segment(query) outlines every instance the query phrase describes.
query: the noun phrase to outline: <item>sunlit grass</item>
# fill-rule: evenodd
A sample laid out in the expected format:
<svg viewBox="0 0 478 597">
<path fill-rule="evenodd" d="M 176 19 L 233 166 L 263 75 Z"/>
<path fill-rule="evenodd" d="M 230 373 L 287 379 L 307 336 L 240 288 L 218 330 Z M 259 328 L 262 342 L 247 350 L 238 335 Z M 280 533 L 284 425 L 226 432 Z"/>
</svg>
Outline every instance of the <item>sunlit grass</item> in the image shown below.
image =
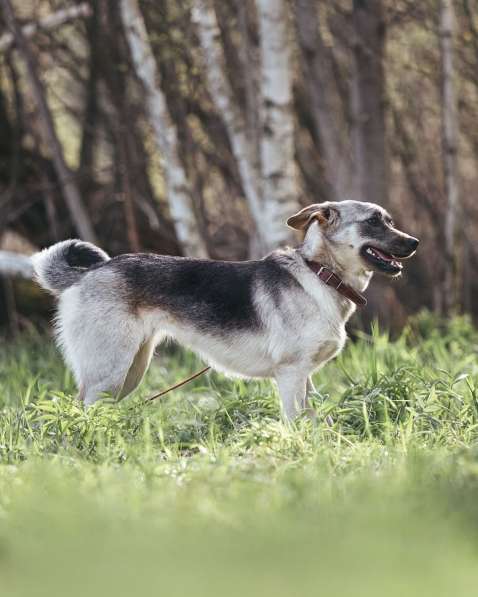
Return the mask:
<svg viewBox="0 0 478 597">
<path fill-rule="evenodd" d="M 213 372 L 150 405 L 143 405 L 144 398 L 200 368 L 202 364 L 192 355 L 175 349 L 161 350 L 140 392 L 119 404 L 102 402 L 85 412 L 74 400 L 74 383 L 48 337 L 30 335 L 0 348 L 0 595 L 120 595 L 162 593 L 169 595 L 317 595 L 470 595 L 478 578 L 478 357 L 478 331 L 464 318 L 445 323 L 423 313 L 394 342 L 378 331 L 349 343 L 343 354 L 316 376 L 316 403 L 321 419 L 332 414 L 334 426 L 302 420 L 290 428 L 281 423 L 276 392 L 270 382 L 233 381 Z"/>
</svg>

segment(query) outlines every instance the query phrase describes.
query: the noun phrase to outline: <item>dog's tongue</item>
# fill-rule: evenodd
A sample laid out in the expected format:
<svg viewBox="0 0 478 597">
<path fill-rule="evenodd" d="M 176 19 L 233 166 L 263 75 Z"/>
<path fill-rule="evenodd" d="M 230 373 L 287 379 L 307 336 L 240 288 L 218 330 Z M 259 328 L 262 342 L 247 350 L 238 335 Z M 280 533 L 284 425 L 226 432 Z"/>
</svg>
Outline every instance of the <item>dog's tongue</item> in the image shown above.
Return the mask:
<svg viewBox="0 0 478 597">
<path fill-rule="evenodd" d="M 393 261 L 393 257 L 392 256 L 385 253 L 374 247 L 373 249 L 383 260 L 388 262 Z"/>
</svg>

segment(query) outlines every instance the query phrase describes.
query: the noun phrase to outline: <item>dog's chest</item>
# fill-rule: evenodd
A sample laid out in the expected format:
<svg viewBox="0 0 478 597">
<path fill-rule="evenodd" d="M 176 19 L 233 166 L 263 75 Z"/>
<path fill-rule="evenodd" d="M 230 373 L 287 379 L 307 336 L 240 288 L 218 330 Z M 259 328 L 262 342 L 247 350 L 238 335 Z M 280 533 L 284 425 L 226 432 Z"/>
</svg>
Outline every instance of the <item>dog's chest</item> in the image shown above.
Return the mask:
<svg viewBox="0 0 478 597">
<path fill-rule="evenodd" d="M 285 323 L 284 328 L 280 332 L 284 352 L 288 355 L 296 355 L 297 360 L 305 360 L 317 366 L 335 356 L 344 346 L 346 339 L 345 323 L 348 319 L 340 303 L 331 299 L 326 295 L 322 295 L 320 305 L 315 301 L 303 296 L 299 304 L 295 304 L 295 311 L 288 311 L 288 316 L 283 319 Z"/>
<path fill-rule="evenodd" d="M 302 354 L 302 358 L 309 360 L 317 366 L 335 356 L 344 346 L 346 339 L 345 325 L 328 325 L 326 321 L 318 322 L 314 325 L 311 324 L 309 329 L 305 330 L 298 334 L 296 342 L 296 350 L 297 354 Z"/>
</svg>

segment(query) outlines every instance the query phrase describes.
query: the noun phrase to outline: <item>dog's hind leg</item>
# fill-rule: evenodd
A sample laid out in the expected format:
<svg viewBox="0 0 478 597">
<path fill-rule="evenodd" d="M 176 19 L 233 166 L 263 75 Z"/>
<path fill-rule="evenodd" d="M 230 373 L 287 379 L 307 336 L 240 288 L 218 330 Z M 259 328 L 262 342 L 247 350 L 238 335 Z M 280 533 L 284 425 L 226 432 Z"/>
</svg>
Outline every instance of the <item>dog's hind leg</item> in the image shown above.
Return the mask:
<svg viewBox="0 0 478 597">
<path fill-rule="evenodd" d="M 132 362 L 123 385 L 118 395 L 118 399 L 122 399 L 135 390 L 142 380 L 148 368 L 151 361 L 156 343 L 155 338 L 152 337 L 141 345 Z"/>
<path fill-rule="evenodd" d="M 85 406 L 89 406 L 96 402 L 105 393 L 109 394 L 115 397 L 119 397 L 123 395 L 123 391 L 131 368 L 138 353 L 139 342 L 127 347 L 124 344 L 116 350 L 110 351 L 104 358 L 97 360 L 94 367 L 80 369 L 81 385 L 83 389 L 84 399 Z"/>
<path fill-rule="evenodd" d="M 80 369 L 81 385 L 83 389 L 85 407 L 95 403 L 105 393 L 109 394 L 117 398 L 122 397 L 134 389 L 141 379 L 139 378 L 134 386 L 129 383 L 131 389 L 127 392 L 123 394 L 128 377 L 136 356 L 141 350 L 138 343 L 127 347 L 123 345 L 117 350 L 110 351 L 104 358 L 97 360 L 94 367 Z"/>
<path fill-rule="evenodd" d="M 83 398 L 85 406 L 89 406 L 98 400 L 103 392 L 110 393 L 116 396 L 123 387 L 129 371 L 144 340 L 144 327 L 138 319 L 120 305 L 116 304 L 110 299 L 103 302 L 98 301 L 96 296 L 84 295 L 78 287 L 71 287 L 64 292 L 60 300 L 58 323 L 58 332 L 60 343 L 67 361 L 73 369 L 80 392 L 79 399 Z"/>
</svg>

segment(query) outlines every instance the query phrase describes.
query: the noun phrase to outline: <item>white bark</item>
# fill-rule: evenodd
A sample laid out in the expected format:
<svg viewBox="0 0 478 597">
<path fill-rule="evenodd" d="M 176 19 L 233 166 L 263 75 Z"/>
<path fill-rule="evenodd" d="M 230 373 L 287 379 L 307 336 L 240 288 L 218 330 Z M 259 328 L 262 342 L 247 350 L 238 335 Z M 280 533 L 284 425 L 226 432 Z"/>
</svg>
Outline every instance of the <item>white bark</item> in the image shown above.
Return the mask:
<svg viewBox="0 0 478 597">
<path fill-rule="evenodd" d="M 80 17 L 87 17 L 91 16 L 92 12 L 90 5 L 85 1 L 80 4 L 59 10 L 41 19 L 36 22 L 30 23 L 22 27 L 22 33 L 25 38 L 33 37 L 39 31 L 50 31 L 70 21 Z M 4 33 L 0 38 L 0 52 L 7 50 L 14 42 L 14 35 L 11 33 Z"/>
<path fill-rule="evenodd" d="M 192 202 L 190 185 L 186 173 L 179 156 L 177 131 L 169 111 L 165 96 L 159 84 L 159 76 L 143 17 L 136 0 L 121 0 L 121 10 L 124 27 L 136 72 L 145 89 L 147 111 L 153 128 L 163 167 L 170 210 L 177 236 L 186 256 L 207 257 L 207 250 L 199 229 Z"/>
<path fill-rule="evenodd" d="M 82 239 L 95 243 L 96 238 L 92 224 L 78 188 L 64 158 L 63 149 L 56 133 L 53 117 L 47 102 L 45 89 L 38 73 L 32 52 L 16 18 L 12 5 L 11 0 L 0 0 L 0 6 L 2 7 L 5 20 L 15 40 L 18 52 L 26 67 L 26 71 L 35 101 L 37 105 L 41 123 L 42 138 L 45 144 L 49 148 L 55 169 L 62 188 L 62 192 L 73 223 L 78 233 Z"/>
<path fill-rule="evenodd" d="M 354 158 L 355 177 L 354 190 L 355 197 L 360 200 L 380 204 L 386 207 L 388 202 L 388 179 L 389 165 L 387 157 L 386 135 L 385 94 L 385 79 L 384 58 L 386 29 L 383 0 L 354 0 L 352 16 L 353 32 L 353 71 L 351 79 L 351 95 L 352 127 L 351 134 Z"/>
<path fill-rule="evenodd" d="M 294 120 L 292 106 L 291 54 L 287 28 L 286 0 L 257 0 L 260 35 L 262 96 L 261 115 L 262 135 L 261 140 L 262 186 L 264 207 L 263 228 L 269 250 L 293 240 L 293 236 L 285 223 L 288 217 L 299 209 L 294 154 Z"/>
<path fill-rule="evenodd" d="M 232 96 L 232 90 L 224 71 L 224 56 L 218 42 L 220 34 L 215 14 L 210 4 L 210 0 L 196 0 L 193 9 L 193 18 L 197 26 L 198 33 L 206 64 L 206 74 L 209 90 L 219 112 L 224 120 L 232 150 L 237 163 L 243 188 L 256 229 L 257 243 L 254 243 L 259 251 L 265 250 L 266 244 L 262 238 L 263 214 L 260 196 L 260 183 L 259 174 L 253 166 L 253 159 L 254 153 L 246 132 L 246 123 L 239 107 Z"/>
<path fill-rule="evenodd" d="M 251 160 L 256 171 L 260 174 L 261 170 L 260 157 L 260 142 L 259 109 L 260 100 L 259 61 L 250 38 L 249 27 L 249 23 L 254 20 L 254 15 L 250 13 L 250 5 L 247 0 L 235 0 L 240 38 L 240 57 L 242 64 L 244 81 L 246 108 L 246 129 L 249 142 L 252 152 Z"/>
<path fill-rule="evenodd" d="M 441 0 L 440 13 L 440 39 L 442 70 L 442 119 L 443 159 L 447 205 L 445 225 L 445 245 L 446 257 L 445 286 L 444 290 L 446 308 L 449 312 L 457 306 L 458 293 L 460 284 L 459 279 L 458 255 L 460 246 L 458 228 L 458 222 L 460 207 L 458 150 L 458 138 L 459 132 L 456 99 L 453 43 L 455 32 L 455 18 L 452 0 Z"/>
<path fill-rule="evenodd" d="M 341 100 L 328 58 L 327 49 L 321 36 L 319 25 L 319 4 L 309 0 L 295 0 L 294 4 L 298 41 L 301 51 L 305 85 L 311 102 L 311 112 L 314 122 L 316 134 L 320 142 L 320 148 L 325 164 L 325 175 L 330 185 L 332 192 L 331 199 L 338 200 L 353 196 L 353 169 L 343 134 L 346 129 L 346 124 L 341 105 Z"/>
<path fill-rule="evenodd" d="M 17 253 L 9 251 L 0 250 L 0 275 L 11 276 L 16 276 L 28 279 L 33 279 L 33 268 L 30 257 Z"/>
</svg>

